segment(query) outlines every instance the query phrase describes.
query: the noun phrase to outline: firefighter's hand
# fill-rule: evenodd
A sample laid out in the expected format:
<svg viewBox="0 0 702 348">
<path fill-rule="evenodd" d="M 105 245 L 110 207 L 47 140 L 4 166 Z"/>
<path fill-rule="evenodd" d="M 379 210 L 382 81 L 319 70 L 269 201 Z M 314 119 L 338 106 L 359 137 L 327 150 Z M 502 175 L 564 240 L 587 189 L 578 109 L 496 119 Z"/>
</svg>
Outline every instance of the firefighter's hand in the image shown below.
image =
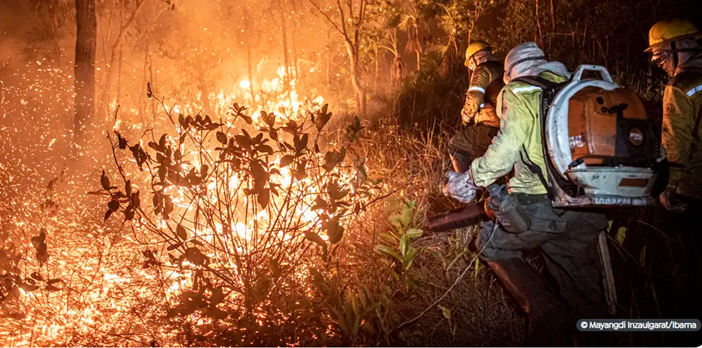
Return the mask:
<svg viewBox="0 0 702 348">
<path fill-rule="evenodd" d="M 470 107 L 467 106 L 469 105 L 465 105 L 462 110 L 461 112 L 461 116 L 464 124 L 469 126 L 474 124 L 475 111 Z"/>
<path fill-rule="evenodd" d="M 470 169 L 464 173 L 459 173 L 452 171 L 447 172 L 445 175 L 447 181 L 442 190 L 444 194 L 464 203 L 470 203 L 476 195 L 477 187 L 474 183 L 470 175 Z"/>
<path fill-rule="evenodd" d="M 659 195 L 659 200 L 665 209 L 669 211 L 682 214 L 684 213 L 687 207 L 687 203 L 683 201 L 677 196 L 673 190 L 666 190 Z"/>
</svg>

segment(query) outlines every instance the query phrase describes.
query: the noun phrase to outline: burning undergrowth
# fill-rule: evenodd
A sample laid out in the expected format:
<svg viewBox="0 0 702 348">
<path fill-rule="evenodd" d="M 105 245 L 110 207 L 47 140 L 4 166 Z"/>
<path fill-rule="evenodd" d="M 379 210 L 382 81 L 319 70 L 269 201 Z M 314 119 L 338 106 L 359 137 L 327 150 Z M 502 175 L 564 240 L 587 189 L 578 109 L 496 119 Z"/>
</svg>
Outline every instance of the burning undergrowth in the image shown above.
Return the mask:
<svg viewBox="0 0 702 348">
<path fill-rule="evenodd" d="M 329 319 L 315 312 L 314 299 L 331 263 L 338 261 L 337 249 L 350 221 L 357 219 L 383 190 L 381 182 L 368 177 L 361 158 L 354 156 L 354 144 L 363 128 L 357 118 L 336 141 L 321 141 L 324 128 L 332 115 L 325 106 L 299 113 L 300 118 L 282 117 L 261 111 L 254 120 L 246 108 L 234 103 L 225 117 L 214 121 L 208 116 L 175 114 L 174 108 L 163 108 L 171 123 L 172 132 L 134 140 L 125 138 L 117 131 L 109 135 L 115 169 L 102 173 L 100 190 L 89 192 L 94 196 L 109 198 L 102 213 L 109 226 L 80 236 L 96 240 L 92 243 L 77 237 L 92 224 L 77 225 L 99 215 L 93 206 L 87 214 L 72 217 L 73 231 L 68 234 L 48 230 L 63 224 L 53 215 L 30 244 L 7 242 L 2 254 L 3 279 L 2 300 L 4 314 L 22 322 L 20 326 L 4 328 L 19 339 L 9 344 L 96 344 L 155 343 L 254 345 L 287 344 L 333 336 Z M 59 185 L 63 175 L 49 184 L 48 191 Z M 32 330 L 22 330 L 21 325 L 32 325 Z M 94 204 L 95 197 L 84 198 Z"/>
</svg>

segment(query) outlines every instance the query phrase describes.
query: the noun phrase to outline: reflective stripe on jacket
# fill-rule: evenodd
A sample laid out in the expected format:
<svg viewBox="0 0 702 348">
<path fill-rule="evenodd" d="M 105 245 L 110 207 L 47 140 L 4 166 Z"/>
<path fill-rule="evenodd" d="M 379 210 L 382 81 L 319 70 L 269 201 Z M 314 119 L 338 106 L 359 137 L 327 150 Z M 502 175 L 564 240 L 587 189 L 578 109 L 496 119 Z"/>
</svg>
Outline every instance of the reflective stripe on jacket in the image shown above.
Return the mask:
<svg viewBox="0 0 702 348">
<path fill-rule="evenodd" d="M 698 125 L 695 133 L 696 124 L 702 115 L 702 68 L 686 70 L 676 75 L 665 88 L 663 102 L 664 111 L 662 129 L 662 144 L 666 151 L 668 160 L 671 165 L 669 185 L 676 187 L 676 193 L 689 197 L 702 199 L 702 148 L 702 125 Z"/>
<path fill-rule="evenodd" d="M 543 173 L 547 173 L 544 163 L 541 133 L 540 110 L 541 88 L 527 84 L 523 82 L 516 81 L 508 83 L 499 95 L 497 108 L 500 112 L 500 131 L 493 141 L 484 156 L 476 159 L 471 165 L 471 174 L 476 185 L 486 187 L 499 178 L 510 172 L 514 167 L 515 176 L 508 181 L 512 192 L 519 192 L 529 194 L 544 194 L 548 192 L 536 174 L 532 173 L 522 159 L 519 153 L 526 149 L 524 159 L 540 166 Z M 553 82 L 559 83 L 567 81 L 568 78 L 545 71 L 538 76 Z"/>
</svg>

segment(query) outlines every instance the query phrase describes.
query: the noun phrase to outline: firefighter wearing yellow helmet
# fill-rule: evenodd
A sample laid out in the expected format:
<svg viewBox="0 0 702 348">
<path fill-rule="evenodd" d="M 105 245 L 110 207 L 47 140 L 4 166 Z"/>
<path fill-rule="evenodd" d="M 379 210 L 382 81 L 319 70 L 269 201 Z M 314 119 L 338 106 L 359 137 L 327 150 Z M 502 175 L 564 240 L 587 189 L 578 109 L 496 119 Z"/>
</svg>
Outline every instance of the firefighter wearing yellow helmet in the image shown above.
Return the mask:
<svg viewBox="0 0 702 348">
<path fill-rule="evenodd" d="M 466 50 L 465 65 L 471 73 L 470 83 L 467 91 L 464 105 L 461 113 L 463 125 L 448 145 L 454 168 L 458 172 L 463 172 L 467 170 L 472 159 L 482 156 L 499 130 L 499 118 L 495 111 L 497 96 L 504 85 L 502 78 L 503 73 L 502 60 L 494 55 L 489 44 L 483 41 L 475 41 L 470 44 Z"/>
<path fill-rule="evenodd" d="M 702 36 L 696 26 L 687 20 L 673 19 L 658 22 L 649 30 L 649 47 L 646 52 L 652 52 L 652 61 L 666 72 L 671 79 L 665 88 L 663 102 L 662 144 L 666 152 L 670 168 L 670 177 L 666 191 L 661 194 L 659 198 L 664 207 L 669 210 L 679 212 L 692 209 L 702 213 L 702 181 L 699 176 L 702 171 L 702 128 L 699 123 L 702 116 L 702 51 L 697 41 Z"/>
</svg>

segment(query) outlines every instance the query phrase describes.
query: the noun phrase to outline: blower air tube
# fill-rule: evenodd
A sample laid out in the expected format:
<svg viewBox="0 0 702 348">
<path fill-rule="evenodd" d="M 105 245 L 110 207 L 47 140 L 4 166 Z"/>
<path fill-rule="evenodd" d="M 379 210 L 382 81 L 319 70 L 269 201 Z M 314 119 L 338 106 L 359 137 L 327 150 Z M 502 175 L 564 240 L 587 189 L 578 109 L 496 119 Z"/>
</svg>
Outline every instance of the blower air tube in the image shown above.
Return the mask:
<svg viewBox="0 0 702 348">
<path fill-rule="evenodd" d="M 480 201 L 478 202 L 469 204 L 464 207 L 459 208 L 433 216 L 428 218 L 428 229 L 433 232 L 445 232 L 460 228 L 466 227 L 488 219 L 488 216 L 485 211 L 485 201 Z"/>
</svg>

